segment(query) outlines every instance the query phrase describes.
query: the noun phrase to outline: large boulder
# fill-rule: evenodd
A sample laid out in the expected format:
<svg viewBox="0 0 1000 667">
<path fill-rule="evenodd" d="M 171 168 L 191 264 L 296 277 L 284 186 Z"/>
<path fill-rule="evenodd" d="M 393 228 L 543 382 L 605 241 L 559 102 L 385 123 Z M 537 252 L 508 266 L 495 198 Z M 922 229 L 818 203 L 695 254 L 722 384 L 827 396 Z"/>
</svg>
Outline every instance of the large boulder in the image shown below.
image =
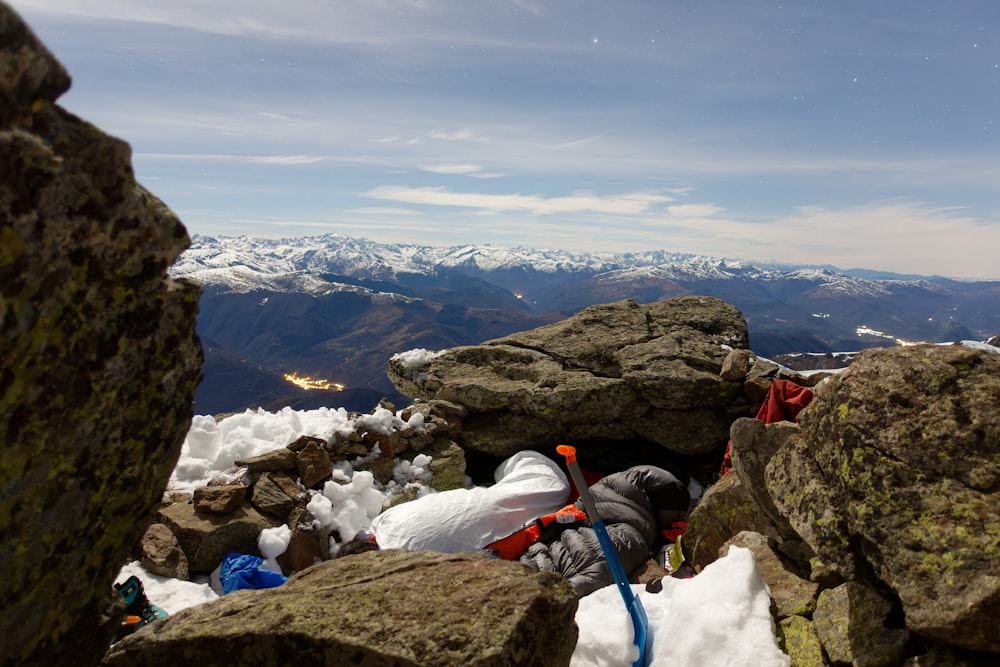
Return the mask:
<svg viewBox="0 0 1000 667">
<path fill-rule="evenodd" d="M 422 665 L 433 666 L 568 665 L 579 634 L 574 620 L 578 597 L 565 579 L 558 574 L 533 572 L 520 564 L 472 554 L 453 555 L 395 550 L 364 553 L 321 563 L 299 573 L 277 588 L 258 591 L 240 590 L 212 602 L 189 609 L 147 627 L 117 643 L 104 659 L 106 667 L 170 667 L 194 663 L 200 666 L 297 664 L 324 667 L 355 665 Z"/>
<path fill-rule="evenodd" d="M 201 350 L 194 332 L 199 286 L 169 279 L 167 269 L 190 242 L 183 225 L 163 204 L 134 180 L 129 146 L 65 111 L 54 102 L 70 85 L 69 75 L 8 6 L 0 2 L 0 441 L 4 448 L 0 463 L 0 664 L 94 665 L 105 649 L 113 629 L 102 615 L 115 575 L 146 528 L 146 518 L 161 497 L 191 419 L 194 390 L 200 378 Z"/>
<path fill-rule="evenodd" d="M 802 553 L 801 540 L 775 506 L 764 484 L 766 466 L 772 456 L 791 435 L 798 432 L 798 425 L 785 421 L 769 424 L 756 419 L 740 418 L 733 423 L 730 432 L 733 467 L 706 490 L 701 500 L 691 512 L 688 530 L 683 539 L 682 545 L 686 559 L 698 572 L 719 557 L 721 546 L 744 531 L 763 534 L 788 556 L 798 556 Z"/>
<path fill-rule="evenodd" d="M 819 387 L 814 402 L 799 415 L 800 432 L 791 436 L 766 465 L 766 486 L 777 507 L 822 560 L 832 565 L 850 583 L 863 584 L 875 576 L 899 598 L 907 630 L 927 638 L 969 650 L 1000 652 L 1000 448 L 1000 355 L 967 346 L 925 346 L 864 351 L 848 370 Z"/>
<path fill-rule="evenodd" d="M 426 400 L 445 400 L 462 406 L 468 411 L 458 441 L 465 450 L 501 458 L 525 448 L 545 448 L 559 442 L 614 441 L 636 440 L 655 444 L 682 455 L 719 451 L 725 444 L 735 408 L 748 412 L 740 380 L 726 380 L 719 376 L 730 349 L 748 347 L 746 322 L 737 308 L 712 297 L 686 297 L 644 305 L 631 300 L 591 307 L 566 320 L 473 346 L 455 348 L 417 365 L 399 357 L 389 361 L 388 374 L 402 394 Z"/>
</svg>

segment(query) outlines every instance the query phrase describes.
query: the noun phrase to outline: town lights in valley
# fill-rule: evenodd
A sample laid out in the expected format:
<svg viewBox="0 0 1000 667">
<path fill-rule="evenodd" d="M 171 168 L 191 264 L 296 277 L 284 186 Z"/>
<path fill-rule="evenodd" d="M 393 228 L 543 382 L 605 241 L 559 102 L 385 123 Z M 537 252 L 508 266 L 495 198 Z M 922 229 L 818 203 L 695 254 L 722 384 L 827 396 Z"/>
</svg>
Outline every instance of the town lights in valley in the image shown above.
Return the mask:
<svg viewBox="0 0 1000 667">
<path fill-rule="evenodd" d="M 309 376 L 300 376 L 297 372 L 283 374 L 284 379 L 289 382 L 305 390 L 327 390 L 342 391 L 345 387 L 345 385 L 322 379 L 313 378 Z"/>
</svg>

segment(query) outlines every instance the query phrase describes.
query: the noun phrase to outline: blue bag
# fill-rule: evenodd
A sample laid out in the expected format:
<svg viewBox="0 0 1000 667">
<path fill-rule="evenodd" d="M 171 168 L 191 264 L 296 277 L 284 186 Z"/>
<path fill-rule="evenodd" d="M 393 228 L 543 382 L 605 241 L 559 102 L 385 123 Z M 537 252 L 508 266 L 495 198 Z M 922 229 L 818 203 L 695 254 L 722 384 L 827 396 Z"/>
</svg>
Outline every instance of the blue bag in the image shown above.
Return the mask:
<svg viewBox="0 0 1000 667">
<path fill-rule="evenodd" d="M 282 585 L 287 579 L 283 574 L 260 568 L 264 560 L 257 556 L 230 552 L 224 557 L 220 570 L 220 581 L 222 585 L 224 594 L 240 589 L 262 589 L 276 587 Z"/>
</svg>

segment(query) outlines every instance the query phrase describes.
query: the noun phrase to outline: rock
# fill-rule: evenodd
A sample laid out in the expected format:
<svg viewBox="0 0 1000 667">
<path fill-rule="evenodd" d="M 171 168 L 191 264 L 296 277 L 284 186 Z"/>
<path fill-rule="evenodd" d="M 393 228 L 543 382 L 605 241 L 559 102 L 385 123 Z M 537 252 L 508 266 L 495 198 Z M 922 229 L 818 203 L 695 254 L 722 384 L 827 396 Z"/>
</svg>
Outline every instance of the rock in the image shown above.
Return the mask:
<svg viewBox="0 0 1000 667">
<path fill-rule="evenodd" d="M 253 487 L 251 494 L 251 504 L 259 511 L 277 518 L 283 522 L 286 521 L 295 505 L 294 501 L 272 477 L 272 473 L 260 477 Z"/>
<path fill-rule="evenodd" d="M 996 654 L 975 653 L 964 651 L 945 645 L 935 645 L 925 653 L 911 658 L 903 662 L 901 667 L 995 667 L 997 660 Z"/>
<path fill-rule="evenodd" d="M 774 529 L 767 532 L 785 539 L 797 539 L 798 536 L 787 520 L 778 510 L 766 487 L 765 478 L 766 466 L 774 455 L 785 443 L 791 435 L 799 432 L 799 426 L 791 422 L 777 422 L 769 425 L 757 419 L 741 418 L 733 423 L 730 430 L 731 452 L 733 467 L 754 504 L 766 517 L 768 525 Z"/>
<path fill-rule="evenodd" d="M 398 430 L 394 430 L 388 433 L 383 432 L 373 428 L 364 428 L 364 437 L 370 449 L 374 449 L 377 446 L 382 457 L 386 458 L 390 460 L 404 451 L 406 443 Z"/>
<path fill-rule="evenodd" d="M 654 581 L 662 580 L 668 573 L 663 567 L 654 560 L 650 559 L 643 563 L 636 569 L 629 573 L 629 582 L 636 584 L 647 584 Z"/>
<path fill-rule="evenodd" d="M 309 500 L 310 496 L 298 478 L 283 472 L 277 472 L 264 475 L 285 493 L 293 502 L 295 506 L 305 507 Z"/>
<path fill-rule="evenodd" d="M 393 479 L 393 475 L 395 470 L 395 460 L 380 456 L 376 456 L 360 463 L 355 469 L 362 470 L 371 472 L 377 481 L 381 484 L 386 484 Z"/>
<path fill-rule="evenodd" d="M 772 460 L 767 469 L 767 487 L 779 509 L 822 560 L 834 566 L 845 579 L 858 580 L 869 570 L 896 593 L 901 601 L 907 629 L 925 637 L 973 651 L 1000 651 L 1000 558 L 1000 468 L 1000 428 L 1000 355 L 964 346 L 927 346 L 863 351 L 846 371 L 818 388 L 816 400 L 799 415 L 800 435 L 791 437 Z"/>
<path fill-rule="evenodd" d="M 686 561 L 698 571 L 717 559 L 723 546 L 738 534 L 745 531 L 761 534 L 780 543 L 785 537 L 774 525 L 760 508 L 753 496 L 739 477 L 735 470 L 731 470 L 706 490 L 701 500 L 689 516 L 688 528 L 681 541 Z"/>
<path fill-rule="evenodd" d="M 246 498 L 248 487 L 241 484 L 232 484 L 228 485 L 222 485 L 199 487 L 193 491 L 193 502 L 195 511 L 204 513 L 227 514 L 242 506 Z"/>
<path fill-rule="evenodd" d="M 314 436 L 303 435 L 298 438 L 287 446 L 286 448 L 296 453 L 299 453 L 309 445 L 312 444 L 325 449 L 330 445 L 325 439 Z"/>
<path fill-rule="evenodd" d="M 319 528 L 314 516 L 306 509 L 297 507 L 292 511 L 287 524 L 291 530 L 288 548 L 276 559 L 285 574 L 298 572 L 318 562 L 329 558 L 329 545 L 330 533 Z"/>
<path fill-rule="evenodd" d="M 235 466 L 248 468 L 249 473 L 254 474 L 272 472 L 298 472 L 298 457 L 296 452 L 286 447 L 280 447 L 266 453 L 245 459 L 235 461 Z"/>
<path fill-rule="evenodd" d="M 295 575 L 280 587 L 264 590 L 242 590 L 182 612 L 151 625 L 115 644 L 105 658 L 104 667 L 175 667 L 181 663 L 206 667 L 237 664 L 368 665 L 422 665 L 433 666 L 568 665 L 579 634 L 574 619 L 578 598 L 564 578 L 552 573 L 535 573 L 517 563 L 470 554 L 447 555 L 427 552 L 375 551 L 324 562 Z"/>
<path fill-rule="evenodd" d="M 724 359 L 720 373 L 720 377 L 724 380 L 735 382 L 741 381 L 747 376 L 754 364 L 756 357 L 752 351 L 748 349 L 735 349 L 730 351 Z"/>
<path fill-rule="evenodd" d="M 646 440 L 683 455 L 719 451 L 725 444 L 733 417 L 726 410 L 742 398 L 741 384 L 719 378 L 729 347 L 747 347 L 746 323 L 737 308 L 711 297 L 685 297 L 646 305 L 630 300 L 587 308 L 567 320 L 473 346 L 454 348 L 415 369 L 391 359 L 388 368 L 389 377 L 403 394 L 425 401 L 446 401 L 463 406 L 468 412 L 457 440 L 465 450 L 500 459 L 527 448 L 545 448 L 559 442 Z"/>
<path fill-rule="evenodd" d="M 818 585 L 802 578 L 787 569 L 779 556 L 770 546 L 766 538 L 758 533 L 746 531 L 737 534 L 720 549 L 719 557 L 723 557 L 728 552 L 729 544 L 751 549 L 760 575 L 769 588 L 771 598 L 774 604 L 775 614 L 779 620 L 791 616 L 810 616 L 815 608 Z"/>
<path fill-rule="evenodd" d="M 167 277 L 167 269 L 190 242 L 186 231 L 172 211 L 135 181 L 129 146 L 61 108 L 55 100 L 70 87 L 70 76 L 9 6 L 0 2 L 0 351 L 0 439 L 4 450 L 0 467 L 0 592 L 5 611 L 0 616 L 0 664 L 94 664 L 115 629 L 102 618 L 106 597 L 122 563 L 137 549 L 150 512 L 160 500 L 191 419 L 194 390 L 200 378 L 201 350 L 194 330 L 200 287 Z"/>
<path fill-rule="evenodd" d="M 777 636 L 781 649 L 790 656 L 790 667 L 828 667 L 830 663 L 825 658 L 822 645 L 810 620 L 801 616 L 791 616 L 781 620 L 777 627 Z"/>
<path fill-rule="evenodd" d="M 778 376 L 781 370 L 780 366 L 772 361 L 764 358 L 756 357 L 752 366 L 745 378 L 743 385 L 744 393 L 752 404 L 759 405 L 767 396 L 774 378 Z"/>
<path fill-rule="evenodd" d="M 908 638 L 908 632 L 902 629 L 886 627 L 886 622 L 892 609 L 891 603 L 872 589 L 852 582 L 848 582 L 836 588 L 824 591 L 820 594 L 813 617 L 813 624 L 825 650 L 831 661 L 836 664 L 844 663 L 859 667 L 887 667 L 899 664 L 904 646 Z"/>
<path fill-rule="evenodd" d="M 424 451 L 432 457 L 430 467 L 432 478 L 427 484 L 438 491 L 443 491 L 465 487 L 466 462 L 464 452 L 453 440 L 438 438 Z"/>
<path fill-rule="evenodd" d="M 281 522 L 264 516 L 251 507 L 242 507 L 227 515 L 197 513 L 191 503 L 176 503 L 159 508 L 156 519 L 167 526 L 176 537 L 188 560 L 191 573 L 210 573 L 222 562 L 226 553 L 232 552 L 261 556 L 256 542 L 261 530 L 278 526 Z"/>
<path fill-rule="evenodd" d="M 307 488 L 314 488 L 321 482 L 329 478 L 332 473 L 332 464 L 329 454 L 324 447 L 314 442 L 310 442 L 299 452 L 297 458 L 299 478 L 303 486 Z"/>
<path fill-rule="evenodd" d="M 720 550 L 727 541 L 743 530 L 756 532 L 759 512 L 735 471 L 731 470 L 720 478 L 717 482 L 706 489 L 701 500 L 689 516 L 688 527 L 681 541 L 685 560 L 699 572 L 707 565 L 717 559 Z"/>
<path fill-rule="evenodd" d="M 145 570 L 155 575 L 183 580 L 189 580 L 189 568 L 187 559 L 176 538 L 166 525 L 159 523 L 153 523 L 147 529 L 141 541 L 141 556 L 140 563 Z"/>
<path fill-rule="evenodd" d="M 248 468 L 232 466 L 226 470 L 218 473 L 209 480 L 207 486 L 221 486 L 238 485 L 249 486 L 251 482 Z"/>
</svg>

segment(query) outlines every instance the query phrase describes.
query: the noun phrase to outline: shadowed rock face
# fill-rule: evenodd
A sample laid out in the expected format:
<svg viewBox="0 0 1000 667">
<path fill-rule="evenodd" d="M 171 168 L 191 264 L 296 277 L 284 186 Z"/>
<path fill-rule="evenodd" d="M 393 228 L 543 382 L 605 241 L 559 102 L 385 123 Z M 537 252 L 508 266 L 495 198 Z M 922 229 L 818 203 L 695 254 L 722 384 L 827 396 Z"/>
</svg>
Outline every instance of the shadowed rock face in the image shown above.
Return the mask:
<svg viewBox="0 0 1000 667">
<path fill-rule="evenodd" d="M 568 665 L 579 634 L 574 621 L 578 598 L 568 582 L 558 574 L 533 572 L 517 563 L 470 554 L 445 554 L 393 550 L 362 553 L 322 563 L 300 572 L 278 588 L 256 591 L 240 590 L 151 625 L 115 644 L 103 663 L 108 667 L 175 667 L 183 663 L 207 667 L 238 664 L 267 665 L 297 664 L 314 666 L 355 665 L 554 665 Z"/>
<path fill-rule="evenodd" d="M 54 100 L 70 86 L 69 76 L 10 8 L 0 2 L 0 440 L 4 447 L 0 463 L 0 628 L 2 664 L 94 665 L 106 648 L 109 632 L 101 618 L 113 578 L 145 527 L 144 519 L 160 498 L 190 423 L 193 393 L 200 376 L 201 351 L 194 332 L 199 286 L 170 280 L 165 272 L 190 241 L 178 218 L 133 178 L 130 147 L 60 108 Z"/>
</svg>

